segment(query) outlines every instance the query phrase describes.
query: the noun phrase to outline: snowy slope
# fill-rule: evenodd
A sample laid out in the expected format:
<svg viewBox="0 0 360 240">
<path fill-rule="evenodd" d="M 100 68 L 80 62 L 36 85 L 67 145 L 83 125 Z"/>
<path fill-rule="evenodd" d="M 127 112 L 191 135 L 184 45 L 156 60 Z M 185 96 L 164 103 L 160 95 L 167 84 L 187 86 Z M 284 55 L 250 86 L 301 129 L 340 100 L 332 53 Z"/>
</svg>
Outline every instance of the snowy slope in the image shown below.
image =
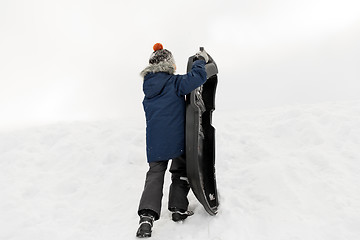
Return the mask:
<svg viewBox="0 0 360 240">
<path fill-rule="evenodd" d="M 166 207 L 169 179 L 168 173 L 164 191 L 163 212 L 160 220 L 154 226 L 153 239 L 172 239 L 221 240 L 242 239 L 311 240 L 360 239 L 360 102 L 348 102 L 289 107 L 242 113 L 214 111 L 214 124 L 217 130 L 217 178 L 221 204 L 218 215 L 214 217 L 209 216 L 190 193 L 190 207 L 196 214 L 182 224 L 172 222 Z M 8 240 L 121 239 L 135 239 L 138 218 L 136 214 L 138 201 L 142 190 L 146 169 L 144 131 L 144 119 L 123 119 L 119 121 L 66 123 L 0 133 L 0 239 Z"/>
</svg>

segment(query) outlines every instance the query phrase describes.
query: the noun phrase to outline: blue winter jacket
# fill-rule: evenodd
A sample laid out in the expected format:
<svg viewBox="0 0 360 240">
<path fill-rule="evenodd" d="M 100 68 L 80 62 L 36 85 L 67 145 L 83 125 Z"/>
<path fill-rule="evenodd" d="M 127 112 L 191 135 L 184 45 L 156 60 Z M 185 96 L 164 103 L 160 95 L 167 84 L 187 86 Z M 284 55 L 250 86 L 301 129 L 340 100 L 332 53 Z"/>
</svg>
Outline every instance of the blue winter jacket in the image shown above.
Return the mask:
<svg viewBox="0 0 360 240">
<path fill-rule="evenodd" d="M 194 61 L 191 72 L 184 75 L 174 75 L 175 70 L 173 65 L 167 62 L 162 62 L 159 64 L 151 64 L 140 73 L 144 77 L 143 90 L 145 95 L 143 103 L 146 119 L 146 138 L 147 158 L 148 162 L 163 161 L 178 157 L 185 153 L 185 98 L 184 96 L 203 84 L 206 80 L 205 61 L 201 60 Z"/>
</svg>

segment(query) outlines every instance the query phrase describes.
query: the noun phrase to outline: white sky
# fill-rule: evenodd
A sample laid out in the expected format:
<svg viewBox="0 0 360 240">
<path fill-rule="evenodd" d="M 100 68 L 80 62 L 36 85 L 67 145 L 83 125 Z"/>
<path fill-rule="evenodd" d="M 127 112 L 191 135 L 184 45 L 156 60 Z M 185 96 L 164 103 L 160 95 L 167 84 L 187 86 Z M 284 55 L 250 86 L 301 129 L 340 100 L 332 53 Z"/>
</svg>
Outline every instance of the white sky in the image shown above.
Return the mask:
<svg viewBox="0 0 360 240">
<path fill-rule="evenodd" d="M 187 59 L 197 51 L 199 46 L 204 46 L 217 62 L 220 71 L 217 98 L 217 109 L 242 109 L 262 108 L 285 105 L 360 99 L 360 0 L 306 0 L 298 1 L 278 0 L 232 1 L 228 0 L 216 1 L 172 1 L 64 0 L 60 1 L 40 0 L 1 0 L 0 8 L 0 127 L 68 120 L 81 120 L 133 116 L 142 116 L 142 80 L 138 74 L 146 65 L 154 43 L 160 42 L 173 53 L 177 63 L 178 73 L 185 73 Z"/>
</svg>

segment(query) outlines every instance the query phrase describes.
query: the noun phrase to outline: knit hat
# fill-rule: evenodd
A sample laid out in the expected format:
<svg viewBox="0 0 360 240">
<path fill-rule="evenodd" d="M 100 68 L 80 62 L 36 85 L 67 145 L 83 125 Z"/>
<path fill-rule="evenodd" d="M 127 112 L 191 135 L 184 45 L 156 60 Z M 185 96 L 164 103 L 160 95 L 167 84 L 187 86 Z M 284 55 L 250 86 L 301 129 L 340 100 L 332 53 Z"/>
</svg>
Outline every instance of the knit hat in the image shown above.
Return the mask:
<svg viewBox="0 0 360 240">
<path fill-rule="evenodd" d="M 154 52 L 151 55 L 149 61 L 150 64 L 158 64 L 161 62 L 168 62 L 175 65 L 175 61 L 170 51 L 166 49 L 163 49 L 163 45 L 160 43 L 156 43 L 153 47 Z"/>
</svg>

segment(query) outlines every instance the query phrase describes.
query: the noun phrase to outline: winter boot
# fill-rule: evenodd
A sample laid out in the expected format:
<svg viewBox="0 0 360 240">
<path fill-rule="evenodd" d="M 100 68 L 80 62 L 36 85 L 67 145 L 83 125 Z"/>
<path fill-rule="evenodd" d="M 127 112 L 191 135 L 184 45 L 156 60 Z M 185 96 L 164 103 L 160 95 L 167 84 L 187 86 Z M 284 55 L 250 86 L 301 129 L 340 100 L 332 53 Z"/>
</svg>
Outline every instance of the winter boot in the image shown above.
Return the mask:
<svg viewBox="0 0 360 240">
<path fill-rule="evenodd" d="M 171 210 L 172 214 L 172 220 L 175 222 L 183 221 L 184 220 L 189 216 L 193 215 L 194 213 L 192 211 L 188 211 L 180 209 L 177 209 L 175 208 Z"/>
<path fill-rule="evenodd" d="M 155 219 L 154 216 L 153 216 L 149 214 L 145 214 L 140 216 L 139 227 L 137 231 L 136 235 L 138 238 L 142 238 L 151 237 L 152 230 L 154 219 Z"/>
</svg>

